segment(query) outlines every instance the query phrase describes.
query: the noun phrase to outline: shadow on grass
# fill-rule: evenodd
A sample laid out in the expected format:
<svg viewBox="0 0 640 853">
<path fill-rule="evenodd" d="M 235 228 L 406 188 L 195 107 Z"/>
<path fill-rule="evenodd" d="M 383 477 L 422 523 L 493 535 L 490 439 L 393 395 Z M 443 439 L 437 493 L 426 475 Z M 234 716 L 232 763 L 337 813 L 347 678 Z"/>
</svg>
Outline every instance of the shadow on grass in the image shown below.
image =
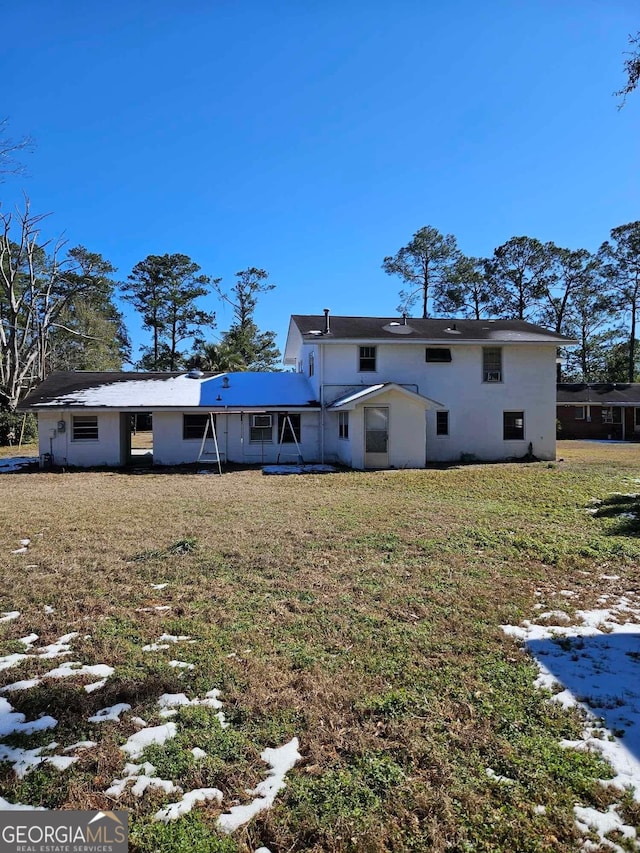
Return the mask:
<svg viewBox="0 0 640 853">
<path fill-rule="evenodd" d="M 640 536 L 640 495 L 634 494 L 615 494 L 605 499 L 599 504 L 594 516 L 598 518 L 608 518 L 618 523 L 609 531 L 610 535 Z"/>
<path fill-rule="evenodd" d="M 640 633 L 629 632 L 591 636 L 573 636 L 527 641 L 527 649 L 577 701 L 588 707 L 595 717 L 603 719 L 603 725 L 618 738 L 636 759 L 640 762 Z"/>
</svg>

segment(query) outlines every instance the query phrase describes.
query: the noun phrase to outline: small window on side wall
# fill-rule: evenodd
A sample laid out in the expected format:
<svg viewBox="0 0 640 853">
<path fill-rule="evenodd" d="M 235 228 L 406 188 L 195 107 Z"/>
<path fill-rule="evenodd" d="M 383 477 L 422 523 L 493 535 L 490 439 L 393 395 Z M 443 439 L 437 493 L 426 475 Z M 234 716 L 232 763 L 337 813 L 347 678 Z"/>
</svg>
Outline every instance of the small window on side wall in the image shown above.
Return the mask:
<svg viewBox="0 0 640 853">
<path fill-rule="evenodd" d="M 301 439 L 301 417 L 298 412 L 293 414 L 278 414 L 278 441 L 284 443 L 300 443 Z"/>
<path fill-rule="evenodd" d="M 183 440 L 202 440 L 209 419 L 209 415 L 203 414 L 194 414 L 190 415 L 186 414 L 183 417 Z"/>
<path fill-rule="evenodd" d="M 428 363 L 449 363 L 452 361 L 451 350 L 448 348 L 439 347 L 435 348 L 426 347 L 425 360 Z"/>
<path fill-rule="evenodd" d="M 359 372 L 376 372 L 376 346 L 361 346 L 359 349 Z"/>
<path fill-rule="evenodd" d="M 578 420 L 584 420 L 585 418 L 585 407 L 583 406 L 576 406 L 575 409 L 575 419 Z"/>
<path fill-rule="evenodd" d="M 308 360 L 309 368 L 309 377 L 314 377 L 315 365 L 314 363 L 315 361 L 314 353 L 310 351 L 309 356 L 309 362 Z"/>
<path fill-rule="evenodd" d="M 73 416 L 72 429 L 72 440 L 77 441 L 87 441 L 92 440 L 94 441 L 99 439 L 98 420 L 98 416 Z"/>
<path fill-rule="evenodd" d="M 339 439 L 349 440 L 349 412 L 338 412 L 339 424 Z"/>
<path fill-rule="evenodd" d="M 250 435 L 250 442 L 255 442 L 272 443 L 273 439 L 272 434 L 272 429 L 273 423 L 271 414 L 255 414 L 251 416 Z"/>
<path fill-rule="evenodd" d="M 503 440 L 524 440 L 524 412 L 520 411 L 503 412 Z"/>
<path fill-rule="evenodd" d="M 436 435 L 441 436 L 449 436 L 449 411 L 438 411 L 436 414 Z"/>
</svg>

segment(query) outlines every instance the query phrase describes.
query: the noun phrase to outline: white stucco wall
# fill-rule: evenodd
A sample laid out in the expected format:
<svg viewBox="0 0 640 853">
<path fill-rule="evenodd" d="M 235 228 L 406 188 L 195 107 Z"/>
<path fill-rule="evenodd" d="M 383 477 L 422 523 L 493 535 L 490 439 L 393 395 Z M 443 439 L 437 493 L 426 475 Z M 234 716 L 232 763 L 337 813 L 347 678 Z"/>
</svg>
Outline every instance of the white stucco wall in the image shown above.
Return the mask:
<svg viewBox="0 0 640 853">
<path fill-rule="evenodd" d="M 436 416 L 433 410 L 427 415 L 427 461 L 458 461 L 461 454 L 473 454 L 483 460 L 497 460 L 525 454 L 531 441 L 534 454 L 541 459 L 555 459 L 555 369 L 556 348 L 552 345 L 502 344 L 502 383 L 486 383 L 482 381 L 482 346 L 473 344 L 450 345 L 453 361 L 442 364 L 425 362 L 425 344 L 378 344 L 376 372 L 359 373 L 358 368 L 358 344 L 328 344 L 323 346 L 325 400 L 330 401 L 342 395 L 353 386 L 392 382 L 409 386 L 422 395 L 438 401 L 449 411 L 450 434 L 447 438 L 436 436 Z M 525 415 L 525 438 L 521 441 L 503 441 L 503 415 L 504 411 L 523 411 Z"/>
<path fill-rule="evenodd" d="M 72 422 L 74 413 L 68 411 L 42 412 L 38 413 L 39 449 L 40 454 L 52 453 L 54 465 L 63 466 L 91 467 L 96 466 L 121 466 L 120 435 L 120 414 L 116 411 L 93 411 L 84 409 L 74 414 L 84 416 L 96 415 L 98 419 L 98 440 L 74 440 Z M 61 420 L 65 422 L 64 432 L 60 430 L 58 424 Z"/>
<path fill-rule="evenodd" d="M 420 468 L 425 466 L 425 414 L 424 405 L 418 400 L 413 400 L 397 391 L 392 390 L 377 396 L 373 399 L 358 406 L 350 412 L 350 422 L 349 426 L 351 454 L 351 466 L 360 469 L 365 468 L 365 407 L 389 407 L 389 439 L 388 444 L 389 468 Z"/>
<path fill-rule="evenodd" d="M 257 464 L 263 462 L 275 462 L 279 452 L 277 432 L 277 413 L 273 413 L 272 443 L 254 443 L 250 441 L 251 414 L 217 414 L 216 428 L 221 459 L 241 464 Z M 183 414 L 178 412 L 156 412 L 153 416 L 153 464 L 170 466 L 197 461 L 202 440 L 183 440 Z M 301 437 L 300 447 L 305 461 L 319 461 L 319 430 L 320 416 L 318 412 L 301 412 Z M 281 462 L 296 462 L 297 452 L 295 444 L 284 444 L 281 453 Z M 207 451 L 213 448 L 212 440 L 207 440 Z"/>
</svg>

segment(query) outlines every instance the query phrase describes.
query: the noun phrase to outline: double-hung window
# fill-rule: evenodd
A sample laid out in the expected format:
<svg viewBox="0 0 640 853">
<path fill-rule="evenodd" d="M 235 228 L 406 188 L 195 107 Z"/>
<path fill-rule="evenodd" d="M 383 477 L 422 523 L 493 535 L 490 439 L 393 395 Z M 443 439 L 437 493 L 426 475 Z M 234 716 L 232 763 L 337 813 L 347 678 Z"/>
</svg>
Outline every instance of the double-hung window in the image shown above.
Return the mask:
<svg viewBox="0 0 640 853">
<path fill-rule="evenodd" d="M 483 350 L 483 382 L 489 383 L 492 382 L 502 382 L 502 347 L 485 347 Z"/>
<path fill-rule="evenodd" d="M 503 414 L 503 440 L 524 440 L 524 411 L 505 411 Z"/>
<path fill-rule="evenodd" d="M 359 372 L 376 372 L 376 346 L 359 346 Z"/>
<path fill-rule="evenodd" d="M 449 411 L 436 411 L 436 436 L 449 436 Z"/>
<path fill-rule="evenodd" d="M 271 414 L 255 414 L 251 416 L 250 431 L 250 442 L 272 443 L 273 439 L 272 434 L 273 420 Z"/>
<path fill-rule="evenodd" d="M 622 422 L 621 411 L 620 407 L 608 406 L 602 406 L 602 422 L 608 424 L 619 424 Z"/>
<path fill-rule="evenodd" d="M 93 416 L 84 416 L 74 415 L 72 421 L 72 441 L 95 441 L 99 439 L 98 420 L 97 415 Z"/>
<path fill-rule="evenodd" d="M 347 440 L 349 439 L 349 412 L 339 412 L 338 414 L 339 438 Z"/>
</svg>

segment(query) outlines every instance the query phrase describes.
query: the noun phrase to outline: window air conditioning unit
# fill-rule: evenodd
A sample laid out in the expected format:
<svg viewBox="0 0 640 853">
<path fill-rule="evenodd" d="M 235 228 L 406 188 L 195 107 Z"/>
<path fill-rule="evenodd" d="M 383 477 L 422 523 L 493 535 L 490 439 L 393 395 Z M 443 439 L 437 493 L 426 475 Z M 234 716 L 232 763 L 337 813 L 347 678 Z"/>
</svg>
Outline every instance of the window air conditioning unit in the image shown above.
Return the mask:
<svg viewBox="0 0 640 853">
<path fill-rule="evenodd" d="M 260 415 L 256 414 L 252 416 L 252 427 L 257 428 L 268 429 L 272 427 L 272 414 L 264 414 Z"/>
<path fill-rule="evenodd" d="M 486 381 L 491 382 L 497 382 L 501 381 L 501 371 L 488 371 L 486 375 Z"/>
</svg>

